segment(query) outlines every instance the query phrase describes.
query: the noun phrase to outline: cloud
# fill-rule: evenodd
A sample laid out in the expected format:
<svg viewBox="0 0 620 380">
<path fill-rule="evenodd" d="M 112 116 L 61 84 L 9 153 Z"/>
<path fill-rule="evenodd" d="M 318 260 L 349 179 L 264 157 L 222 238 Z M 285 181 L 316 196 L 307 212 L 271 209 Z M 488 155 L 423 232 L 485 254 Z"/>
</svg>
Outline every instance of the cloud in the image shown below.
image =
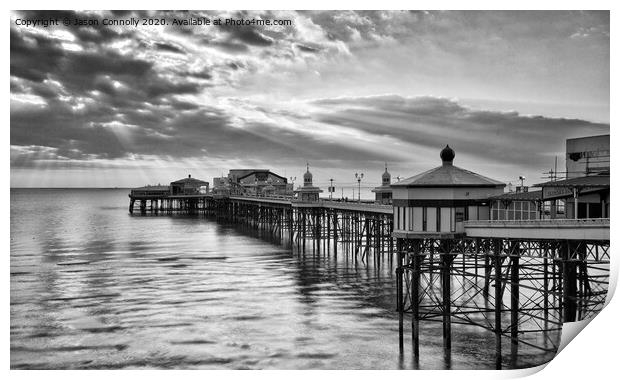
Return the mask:
<svg viewBox="0 0 620 380">
<path fill-rule="evenodd" d="M 155 42 L 155 47 L 160 50 L 163 51 L 181 54 L 184 54 L 184 50 L 181 48 L 172 44 L 168 43 L 163 43 L 157 42 L 156 44 Z"/>
<path fill-rule="evenodd" d="M 18 11 L 11 17 L 56 18 L 200 17 L 290 19 L 293 25 L 282 27 L 259 27 L 237 26 L 138 28 L 91 26 L 43 28 L 26 28 L 10 25 L 11 165 L 16 168 L 57 167 L 115 165 L 119 163 L 191 160 L 249 162 L 270 166 L 308 160 L 327 168 L 354 168 L 388 160 L 405 168 L 423 162 L 447 143 L 456 148 L 457 158 L 538 168 L 547 163 L 550 156 L 563 151 L 564 138 L 609 132 L 609 125 L 580 119 L 525 115 L 516 111 L 466 107 L 457 98 L 497 99 L 511 105 L 511 97 L 560 104 L 608 103 L 609 17 L 606 12 L 498 12 L 286 11 L 210 12 L 188 11 L 161 12 L 145 11 Z M 411 94 L 441 94 L 447 97 L 415 96 Z"/>
<path fill-rule="evenodd" d="M 436 97 L 404 97 L 396 95 L 381 95 L 377 96 L 322 99 L 311 102 L 321 108 L 312 115 L 315 120 L 322 123 L 356 129 L 379 136 L 388 136 L 416 147 L 441 147 L 448 144 L 459 152 L 464 153 L 482 160 L 500 163 L 508 163 L 531 167 L 542 167 L 549 162 L 549 157 L 563 151 L 565 139 L 570 137 L 603 134 L 609 133 L 609 124 L 588 122 L 584 120 L 523 115 L 513 111 L 506 112 L 472 109 L 462 106 L 455 100 Z"/>
</svg>

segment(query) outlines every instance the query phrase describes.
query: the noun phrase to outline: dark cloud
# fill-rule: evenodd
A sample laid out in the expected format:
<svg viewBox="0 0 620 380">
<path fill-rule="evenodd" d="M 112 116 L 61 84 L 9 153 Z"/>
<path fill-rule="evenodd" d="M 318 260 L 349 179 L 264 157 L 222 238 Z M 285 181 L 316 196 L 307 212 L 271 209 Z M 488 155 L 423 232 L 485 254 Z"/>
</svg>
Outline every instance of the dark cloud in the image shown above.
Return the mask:
<svg viewBox="0 0 620 380">
<path fill-rule="evenodd" d="M 269 46 L 273 44 L 273 40 L 265 36 L 254 28 L 236 27 L 228 27 L 227 30 L 233 37 L 233 38 L 250 45 L 259 46 Z"/>
<path fill-rule="evenodd" d="M 564 142 L 566 138 L 609 133 L 609 124 L 595 123 L 582 120 L 521 115 L 516 112 L 500 112 L 469 109 L 450 99 L 431 97 L 408 98 L 394 95 L 353 98 L 339 98 L 318 100 L 313 103 L 327 107 L 325 111 L 314 114 L 314 119 L 323 123 L 357 129 L 373 134 L 390 137 L 419 146 L 442 146 L 449 144 L 457 150 L 485 160 L 523 165 L 530 167 L 540 167 L 548 163 L 550 154 L 564 150 Z"/>
<path fill-rule="evenodd" d="M 213 76 L 207 68 L 200 70 L 182 70 L 177 72 L 178 75 L 182 77 L 192 77 L 205 80 L 208 80 L 213 78 Z"/>
<path fill-rule="evenodd" d="M 102 44 L 114 41 L 133 37 L 134 35 L 133 31 L 129 31 L 124 29 L 116 29 L 106 26 L 99 26 L 95 27 L 89 26 L 81 26 L 70 29 L 71 31 L 81 42 L 88 42 L 96 44 Z"/>
<path fill-rule="evenodd" d="M 210 45 L 220 48 L 228 52 L 233 53 L 243 53 L 248 51 L 249 49 L 247 45 L 235 42 L 227 41 L 222 41 L 218 42 L 210 42 Z"/>
<path fill-rule="evenodd" d="M 26 35 L 11 29 L 11 75 L 33 82 L 42 82 L 47 79 L 60 83 L 68 96 L 92 97 L 91 91 L 97 90 L 108 96 L 108 100 L 114 107 L 131 107 L 136 103 L 147 101 L 156 104 L 160 97 L 171 95 L 192 94 L 198 93 L 202 87 L 190 78 L 210 79 L 210 75 L 206 70 L 193 72 L 186 76 L 173 77 L 161 75 L 154 69 L 154 62 L 126 55 L 121 55 L 117 51 L 101 47 L 97 50 L 77 51 L 64 50 L 60 41 L 38 35 Z M 33 86 L 40 95 L 46 97 L 47 93 L 60 91 L 55 87 L 46 89 L 39 85 Z M 123 88 L 118 88 L 119 83 Z"/>
<path fill-rule="evenodd" d="M 158 42 L 154 44 L 156 48 L 162 51 L 166 51 L 180 54 L 184 54 L 185 53 L 183 49 L 179 47 L 169 43 L 162 43 Z"/>
<path fill-rule="evenodd" d="M 313 47 L 301 44 L 297 44 L 295 45 L 300 51 L 310 53 L 316 53 L 320 51 L 322 49 L 315 47 Z"/>
<path fill-rule="evenodd" d="M 18 31 L 11 27 L 10 34 L 10 52 L 11 56 L 10 65 L 10 71 L 12 76 L 20 77 L 31 81 L 40 82 L 46 79 L 50 70 L 58 66 L 66 53 L 59 43 L 50 39 L 37 35 L 32 35 L 27 38 L 21 35 Z"/>
</svg>

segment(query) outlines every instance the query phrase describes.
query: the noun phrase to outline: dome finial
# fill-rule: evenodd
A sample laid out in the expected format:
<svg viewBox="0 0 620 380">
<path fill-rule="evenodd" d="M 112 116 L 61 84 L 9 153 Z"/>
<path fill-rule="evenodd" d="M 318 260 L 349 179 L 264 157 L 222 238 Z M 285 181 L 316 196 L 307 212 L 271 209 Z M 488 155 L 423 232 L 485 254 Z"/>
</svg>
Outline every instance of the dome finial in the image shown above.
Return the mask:
<svg viewBox="0 0 620 380">
<path fill-rule="evenodd" d="M 440 153 L 440 156 L 442 160 L 443 165 L 452 165 L 455 155 L 455 151 L 447 144 L 445 148 L 444 147 Z"/>
</svg>

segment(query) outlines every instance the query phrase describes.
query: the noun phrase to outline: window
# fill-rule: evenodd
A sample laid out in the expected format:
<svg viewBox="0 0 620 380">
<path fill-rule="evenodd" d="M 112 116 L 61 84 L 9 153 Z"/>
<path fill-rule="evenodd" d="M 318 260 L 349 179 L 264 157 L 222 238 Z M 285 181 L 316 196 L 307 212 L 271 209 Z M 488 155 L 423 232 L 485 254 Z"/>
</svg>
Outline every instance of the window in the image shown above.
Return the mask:
<svg viewBox="0 0 620 380">
<path fill-rule="evenodd" d="M 463 222 L 465 219 L 465 209 L 462 207 L 457 207 L 455 210 L 455 220 L 458 224 L 458 222 Z"/>
<path fill-rule="evenodd" d="M 426 212 L 427 220 L 426 225 L 428 233 L 429 232 L 436 232 L 437 230 L 437 208 L 435 207 L 428 207 Z"/>
<path fill-rule="evenodd" d="M 414 208 L 410 207 L 408 209 L 408 219 L 409 223 L 408 228 L 411 232 L 414 228 L 413 227 L 414 223 L 413 222 L 413 209 Z"/>
<path fill-rule="evenodd" d="M 418 232 L 423 231 L 423 208 L 421 207 L 414 207 L 413 210 L 413 221 L 414 231 Z"/>
<path fill-rule="evenodd" d="M 423 231 L 427 231 L 427 207 L 423 207 L 423 214 L 422 229 Z"/>
</svg>

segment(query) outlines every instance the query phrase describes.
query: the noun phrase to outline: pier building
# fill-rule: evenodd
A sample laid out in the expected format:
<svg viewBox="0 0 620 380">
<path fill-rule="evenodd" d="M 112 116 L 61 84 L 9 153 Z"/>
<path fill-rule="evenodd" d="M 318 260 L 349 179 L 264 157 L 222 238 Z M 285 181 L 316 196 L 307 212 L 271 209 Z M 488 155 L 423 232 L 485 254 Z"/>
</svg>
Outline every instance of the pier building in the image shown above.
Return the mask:
<svg viewBox="0 0 620 380">
<path fill-rule="evenodd" d="M 534 185 L 542 188 L 542 199 L 549 205 L 552 219 L 574 219 L 609 218 L 610 186 L 610 135 L 601 135 L 566 139 L 566 167 L 565 178 L 558 180 L 557 173 L 552 172 L 551 181 Z M 563 213 L 558 213 L 557 209 L 563 209 Z"/>
<path fill-rule="evenodd" d="M 392 202 L 391 174 L 388 172 L 387 163 L 386 163 L 384 172 L 382 175 L 382 182 L 381 186 L 375 187 L 372 191 L 375 195 L 375 202 L 380 204 L 387 205 L 391 204 Z"/>
<path fill-rule="evenodd" d="M 391 185 L 394 211 L 394 238 L 412 238 L 417 236 L 433 234 L 443 237 L 450 237 L 464 232 L 463 222 L 467 220 L 489 220 L 490 216 L 489 198 L 502 194 L 505 184 L 470 171 L 454 166 L 455 151 L 447 145 L 440 153 L 442 165 L 412 177 L 404 179 Z"/>
<path fill-rule="evenodd" d="M 522 188 L 518 186 L 517 191 L 490 197 L 489 201 L 491 209 L 490 220 L 532 220 L 549 218 L 548 211 L 544 207 L 541 190 L 533 191 L 528 191 L 526 187 Z"/>
<path fill-rule="evenodd" d="M 192 178 L 190 173 L 187 178 L 184 178 L 170 183 L 170 191 L 171 195 L 188 195 L 207 194 L 209 190 L 209 183 L 195 178 Z"/>
<path fill-rule="evenodd" d="M 267 193 L 271 195 L 283 195 L 287 194 L 287 179 L 267 169 L 231 169 L 228 175 L 229 182 L 236 191 L 232 190 L 239 195 L 244 195 L 263 196 Z"/>
<path fill-rule="evenodd" d="M 313 186 L 313 176 L 309 169 L 309 164 L 307 164 L 307 170 L 303 176 L 304 185 L 299 187 L 294 191 L 297 197 L 295 201 L 303 203 L 319 203 L 319 194 L 324 192 L 318 187 Z"/>
<path fill-rule="evenodd" d="M 566 140 L 566 177 L 567 179 L 604 173 L 610 171 L 610 135 L 589 136 L 569 139 Z"/>
<path fill-rule="evenodd" d="M 563 180 L 545 182 L 535 185 L 542 188 L 542 199 L 551 203 L 551 219 L 561 219 L 559 218 L 574 219 L 609 218 L 610 188 L 610 179 L 609 172 L 606 173 L 594 175 L 571 178 Z M 553 211 L 557 202 L 561 202 L 564 204 L 565 214 L 559 214 Z"/>
<path fill-rule="evenodd" d="M 229 181 L 228 177 L 214 177 L 213 179 L 213 183 L 212 194 L 215 196 L 229 196 L 231 187 Z"/>
<path fill-rule="evenodd" d="M 170 186 L 162 185 L 148 185 L 146 186 L 140 187 L 132 189 L 130 195 L 132 197 L 138 198 L 147 197 L 164 197 L 170 195 Z"/>
</svg>

